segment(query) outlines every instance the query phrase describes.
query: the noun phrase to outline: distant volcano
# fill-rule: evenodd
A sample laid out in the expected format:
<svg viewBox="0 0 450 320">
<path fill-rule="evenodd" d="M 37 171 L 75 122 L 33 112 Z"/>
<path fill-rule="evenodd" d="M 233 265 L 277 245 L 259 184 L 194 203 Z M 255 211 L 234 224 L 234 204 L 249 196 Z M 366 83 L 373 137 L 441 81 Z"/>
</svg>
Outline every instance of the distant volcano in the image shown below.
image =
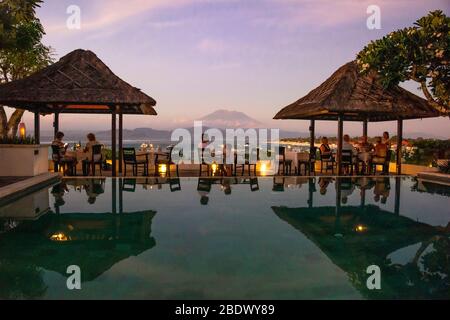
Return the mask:
<svg viewBox="0 0 450 320">
<path fill-rule="evenodd" d="M 222 109 L 216 111 L 201 118 L 197 119 L 203 121 L 203 125 L 207 127 L 224 128 L 258 128 L 265 127 L 264 124 L 250 117 L 244 113 L 236 111 L 231 111 Z"/>
</svg>

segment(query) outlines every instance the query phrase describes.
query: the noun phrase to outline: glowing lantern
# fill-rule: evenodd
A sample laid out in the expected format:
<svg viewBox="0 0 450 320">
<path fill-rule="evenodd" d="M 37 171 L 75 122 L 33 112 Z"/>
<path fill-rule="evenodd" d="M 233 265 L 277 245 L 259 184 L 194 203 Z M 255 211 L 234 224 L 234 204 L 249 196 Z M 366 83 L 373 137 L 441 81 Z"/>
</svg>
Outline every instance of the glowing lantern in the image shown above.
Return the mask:
<svg viewBox="0 0 450 320">
<path fill-rule="evenodd" d="M 61 242 L 64 241 L 68 241 L 68 238 L 64 233 L 61 232 L 53 234 L 50 238 L 50 240 L 55 241 Z"/>
<path fill-rule="evenodd" d="M 215 163 L 214 163 L 211 165 L 212 173 L 215 174 L 218 168 L 217 164 Z"/>
<path fill-rule="evenodd" d="M 165 175 L 167 172 L 167 165 L 165 164 L 160 164 L 158 168 L 159 173 Z"/>
<path fill-rule="evenodd" d="M 358 225 L 355 227 L 355 231 L 357 232 L 361 232 L 359 233 L 364 232 L 367 230 L 367 227 L 363 225 Z"/>
<path fill-rule="evenodd" d="M 23 122 L 19 124 L 19 136 L 21 139 L 25 139 L 26 135 L 26 129 L 25 122 L 24 124 Z"/>
</svg>

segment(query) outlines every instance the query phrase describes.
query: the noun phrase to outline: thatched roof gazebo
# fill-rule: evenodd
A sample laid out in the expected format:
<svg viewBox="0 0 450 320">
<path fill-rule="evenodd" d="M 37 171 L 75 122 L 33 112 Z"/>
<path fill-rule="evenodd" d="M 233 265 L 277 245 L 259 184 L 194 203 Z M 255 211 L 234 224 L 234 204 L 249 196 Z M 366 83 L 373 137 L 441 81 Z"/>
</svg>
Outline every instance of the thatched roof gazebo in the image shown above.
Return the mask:
<svg viewBox="0 0 450 320">
<path fill-rule="evenodd" d="M 119 154 L 121 159 L 123 114 L 158 115 L 153 107 L 157 104 L 154 99 L 144 93 L 139 89 L 132 86 L 118 77 L 91 51 L 79 49 L 68 54 L 55 63 L 26 78 L 0 85 L 0 104 L 8 106 L 27 110 L 35 114 L 35 141 L 39 144 L 39 114 L 54 114 L 55 118 L 54 125 L 55 132 L 59 131 L 59 114 L 78 114 L 82 113 L 89 114 L 112 114 L 112 122 L 113 176 L 116 172 L 116 116 L 119 115 Z M 122 161 L 119 161 L 119 173 L 121 171 Z"/>
<path fill-rule="evenodd" d="M 398 86 L 391 88 L 385 89 L 378 83 L 376 74 L 362 75 L 359 71 L 355 61 L 351 61 L 341 67 L 319 86 L 297 101 L 283 108 L 275 115 L 274 119 L 295 119 L 310 120 L 311 146 L 314 147 L 314 134 L 315 120 L 330 120 L 339 121 L 338 128 L 338 159 L 340 159 L 343 131 L 343 121 L 363 121 L 363 135 L 367 135 L 367 125 L 369 121 L 375 122 L 386 121 L 398 121 L 398 141 L 402 142 L 403 120 L 436 117 L 441 115 L 429 105 L 427 101 Z M 401 173 L 401 164 L 399 154 L 402 143 L 398 143 L 397 154 L 397 173 Z M 339 165 L 338 174 L 342 173 Z"/>
</svg>

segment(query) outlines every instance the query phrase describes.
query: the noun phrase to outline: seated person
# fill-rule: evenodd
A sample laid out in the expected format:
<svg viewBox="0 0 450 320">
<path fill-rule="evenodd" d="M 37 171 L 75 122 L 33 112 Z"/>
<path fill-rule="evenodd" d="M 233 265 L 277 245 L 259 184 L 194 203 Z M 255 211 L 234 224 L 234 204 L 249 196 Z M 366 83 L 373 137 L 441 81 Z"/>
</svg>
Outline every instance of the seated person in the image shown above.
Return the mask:
<svg viewBox="0 0 450 320">
<path fill-rule="evenodd" d="M 68 149 L 68 144 L 63 142 L 64 133 L 62 132 L 57 132 L 55 136 L 55 138 L 52 143 L 52 146 L 57 146 L 59 149 L 59 155 L 61 159 L 69 160 L 73 160 L 74 158 L 68 155 L 66 155 L 67 147 Z"/>
<path fill-rule="evenodd" d="M 368 142 L 368 140 L 367 136 L 362 136 L 360 141 L 357 147 L 359 152 L 358 156 L 359 160 L 367 163 L 371 159 L 371 155 L 370 153 L 374 148 L 374 146 L 372 144 Z"/>
<path fill-rule="evenodd" d="M 372 161 L 374 163 L 380 163 L 380 164 L 384 163 L 387 155 L 387 146 L 382 142 L 382 138 L 381 137 L 377 137 L 376 140 L 376 144 L 374 150 Z"/>
<path fill-rule="evenodd" d="M 355 156 L 357 155 L 357 150 L 350 141 L 350 136 L 347 134 L 346 133 L 343 137 L 342 151 L 343 150 L 351 150 L 354 157 Z"/>
<path fill-rule="evenodd" d="M 366 136 L 362 136 L 360 141 L 358 145 L 358 151 L 361 152 L 371 152 L 374 148 L 374 146 L 369 142 L 368 141 L 368 137 Z"/>
<path fill-rule="evenodd" d="M 88 154 L 89 160 L 91 160 L 92 150 L 94 145 L 101 145 L 101 143 L 97 141 L 95 136 L 93 133 L 89 133 L 87 136 L 88 141 L 83 151 Z M 101 159 L 101 154 L 98 154 L 94 156 L 94 161 L 97 161 Z"/>
<path fill-rule="evenodd" d="M 327 137 L 323 137 L 321 140 L 320 152 L 322 160 L 323 159 L 332 159 L 333 157 L 331 149 L 328 143 L 328 141 Z"/>
</svg>

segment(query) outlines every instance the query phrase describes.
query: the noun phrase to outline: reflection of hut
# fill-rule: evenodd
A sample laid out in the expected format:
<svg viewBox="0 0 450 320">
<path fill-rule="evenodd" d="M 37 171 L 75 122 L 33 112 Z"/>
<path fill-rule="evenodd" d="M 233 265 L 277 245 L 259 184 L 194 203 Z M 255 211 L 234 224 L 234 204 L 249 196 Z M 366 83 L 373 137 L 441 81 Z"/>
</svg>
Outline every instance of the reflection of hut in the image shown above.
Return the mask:
<svg viewBox="0 0 450 320">
<path fill-rule="evenodd" d="M 336 216 L 336 207 L 297 208 L 271 207 L 276 215 L 304 234 L 309 239 L 341 269 L 346 272 L 354 286 L 365 296 L 371 298 L 449 298 L 450 287 L 448 270 L 444 279 L 429 270 L 434 268 L 424 265 L 424 272 L 415 264 L 410 263 L 403 265 L 392 264 L 388 256 L 392 253 L 412 245 L 420 243 L 430 243 L 430 239 L 440 239 L 444 245 L 436 246 L 437 254 L 445 256 L 450 248 L 450 242 L 447 235 L 443 235 L 439 229 L 383 210 L 377 206 L 369 205 L 363 208 L 351 206 L 341 207 L 340 213 Z M 382 276 L 382 290 L 370 290 L 366 287 L 367 273 L 367 267 L 375 264 L 381 268 Z M 438 271 L 442 273 L 446 271 L 445 267 Z"/>
<path fill-rule="evenodd" d="M 49 213 L 33 223 L 24 223 L 10 232 L 0 236 L 0 265 L 9 261 L 21 265 L 31 265 L 55 271 L 67 277 L 66 269 L 70 265 L 78 265 L 82 271 L 82 281 L 90 281 L 95 279 L 120 261 L 131 256 L 135 256 L 155 246 L 155 240 L 151 235 L 151 228 L 152 220 L 155 215 L 154 211 L 137 212 L 120 214 L 104 213 L 92 214 L 74 213 L 58 215 Z"/>
</svg>

